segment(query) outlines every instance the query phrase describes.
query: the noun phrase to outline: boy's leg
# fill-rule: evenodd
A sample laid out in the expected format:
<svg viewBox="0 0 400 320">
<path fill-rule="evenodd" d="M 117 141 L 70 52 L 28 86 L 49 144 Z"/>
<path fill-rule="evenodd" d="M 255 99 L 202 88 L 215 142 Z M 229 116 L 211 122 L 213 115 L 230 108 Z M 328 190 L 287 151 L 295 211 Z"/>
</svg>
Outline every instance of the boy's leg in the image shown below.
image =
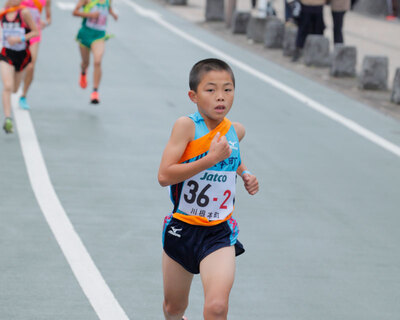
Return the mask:
<svg viewBox="0 0 400 320">
<path fill-rule="evenodd" d="M 85 46 L 80 44 L 79 46 L 81 57 L 81 72 L 85 72 L 86 74 L 86 71 L 89 65 L 90 57 L 90 50 L 89 48 Z"/>
<path fill-rule="evenodd" d="M 222 248 L 205 257 L 200 264 L 200 274 L 203 285 L 205 298 L 204 311 L 204 320 L 225 320 L 227 319 L 229 300 L 229 295 L 234 281 L 235 269 L 235 250 L 234 246 Z"/>
<path fill-rule="evenodd" d="M 81 58 L 81 71 L 79 84 L 84 90 L 87 86 L 87 81 L 86 72 L 89 65 L 90 59 L 90 49 L 87 47 L 81 44 L 79 46 Z"/>
<path fill-rule="evenodd" d="M 13 65 L 11 65 L 4 61 L 0 61 L 0 68 L 1 76 L 3 84 L 2 100 L 4 112 L 5 117 L 7 118 L 11 117 L 11 95 L 13 91 L 15 70 Z"/>
<path fill-rule="evenodd" d="M 35 66 L 37 59 L 39 47 L 39 42 L 34 42 L 36 43 L 31 44 L 29 48 L 29 49 L 31 53 L 31 61 L 26 68 L 26 73 L 24 79 L 24 85 L 22 95 L 22 97 L 26 97 L 28 91 L 31 84 L 33 80 Z"/>
<path fill-rule="evenodd" d="M 345 11 L 340 12 L 336 12 L 332 11 L 333 25 L 333 32 L 334 44 L 341 43 L 343 43 L 344 42 L 343 37 L 343 31 L 342 33 L 343 26 L 343 22 Z"/>
<path fill-rule="evenodd" d="M 105 40 L 97 40 L 92 43 L 91 48 L 93 55 L 94 66 L 93 81 L 93 85 L 94 89 L 98 89 L 100 82 L 102 74 L 101 65 L 102 60 L 105 48 Z"/>
<path fill-rule="evenodd" d="M 17 72 L 16 73 L 15 71 L 14 76 L 13 93 L 16 93 L 18 90 L 22 81 L 23 77 L 25 74 L 25 70 Z"/>
<path fill-rule="evenodd" d="M 164 296 L 163 309 L 166 320 L 181 320 L 188 304 L 188 299 L 191 283 L 194 275 L 183 268 L 183 267 L 171 258 L 163 251 L 162 263 L 164 290 Z"/>
</svg>

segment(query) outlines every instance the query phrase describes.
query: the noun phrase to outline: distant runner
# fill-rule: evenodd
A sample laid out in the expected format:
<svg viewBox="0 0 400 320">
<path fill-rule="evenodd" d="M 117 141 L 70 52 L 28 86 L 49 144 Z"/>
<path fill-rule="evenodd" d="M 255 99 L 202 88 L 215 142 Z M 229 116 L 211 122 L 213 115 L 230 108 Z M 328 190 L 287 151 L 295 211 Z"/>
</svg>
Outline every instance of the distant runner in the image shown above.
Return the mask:
<svg viewBox="0 0 400 320">
<path fill-rule="evenodd" d="M 18 90 L 23 75 L 23 71 L 31 61 L 31 54 L 29 48 L 29 40 L 39 35 L 37 27 L 29 10 L 21 6 L 21 0 L 8 0 L 0 14 L 2 33 L 2 47 L 0 55 L 0 68 L 3 85 L 2 99 L 5 117 L 3 128 L 7 134 L 13 132 L 13 124 L 11 116 L 11 94 Z"/>
<path fill-rule="evenodd" d="M 41 30 L 50 25 L 51 23 L 51 0 L 23 0 L 21 5 L 29 9 L 34 20 L 38 28 L 39 35 L 30 39 L 29 43 L 29 47 L 31 54 L 31 63 L 28 64 L 24 78 L 24 83 L 23 92 L 20 98 L 19 102 L 19 106 L 23 109 L 29 110 L 30 107 L 26 100 L 27 93 L 33 80 L 34 72 L 38 54 L 39 46 L 41 39 Z M 41 20 L 41 14 L 44 7 L 45 9 L 46 20 L 44 21 Z"/>
<path fill-rule="evenodd" d="M 87 86 L 87 80 L 86 73 L 89 65 L 90 51 L 92 51 L 94 60 L 93 83 L 93 91 L 91 94 L 90 99 L 91 103 L 96 104 L 100 102 L 98 90 L 102 74 L 101 63 L 105 48 L 105 41 L 108 37 L 106 34 L 106 27 L 108 15 L 109 13 L 116 21 L 118 18 L 117 14 L 112 9 L 111 4 L 111 0 L 80 0 L 74 10 L 72 15 L 84 18 L 83 19 L 82 24 L 77 36 L 77 40 L 79 43 L 80 51 L 82 59 L 81 66 L 80 85 L 84 90 Z M 79 10 L 83 7 L 83 11 Z"/>
</svg>

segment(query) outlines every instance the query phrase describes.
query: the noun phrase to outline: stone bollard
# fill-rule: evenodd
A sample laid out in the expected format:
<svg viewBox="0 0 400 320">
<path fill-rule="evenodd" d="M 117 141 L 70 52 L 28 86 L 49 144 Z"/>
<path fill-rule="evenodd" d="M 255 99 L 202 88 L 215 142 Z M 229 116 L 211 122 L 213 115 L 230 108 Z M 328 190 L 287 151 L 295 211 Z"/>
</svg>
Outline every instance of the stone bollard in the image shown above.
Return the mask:
<svg viewBox="0 0 400 320">
<path fill-rule="evenodd" d="M 293 56 L 293 54 L 296 48 L 296 42 L 297 30 L 298 30 L 297 26 L 292 25 L 294 26 L 285 26 L 284 30 L 283 41 L 283 55 L 286 56 Z"/>
<path fill-rule="evenodd" d="M 247 29 L 249 21 L 251 16 L 250 12 L 235 11 L 233 15 L 231 26 L 232 33 L 237 34 L 246 34 Z"/>
<path fill-rule="evenodd" d="M 396 71 L 395 77 L 393 83 L 393 88 L 391 97 L 391 101 L 397 104 L 400 104 L 400 68 L 397 68 Z"/>
<path fill-rule="evenodd" d="M 282 48 L 283 44 L 284 30 L 285 30 L 284 23 L 278 19 L 272 19 L 267 21 L 265 29 L 264 37 L 264 41 L 265 47 L 270 48 Z"/>
<path fill-rule="evenodd" d="M 378 15 L 386 15 L 388 12 L 387 1 L 367 0 L 363 0 L 361 1 L 357 1 L 354 6 L 353 9 L 355 12 L 364 13 L 377 16 Z"/>
<path fill-rule="evenodd" d="M 168 2 L 168 4 L 175 5 L 187 5 L 187 0 L 167 0 Z"/>
<path fill-rule="evenodd" d="M 206 0 L 206 9 L 205 11 L 206 21 L 223 21 L 224 19 L 224 0 Z"/>
<path fill-rule="evenodd" d="M 355 77 L 356 73 L 356 69 L 357 51 L 356 47 L 352 46 L 346 46 L 342 44 L 336 44 L 334 48 L 331 67 L 330 72 L 331 75 L 337 77 Z"/>
<path fill-rule="evenodd" d="M 382 90 L 387 90 L 388 70 L 388 58 L 384 56 L 365 56 L 362 64 L 362 68 L 361 73 L 359 79 L 359 89 Z"/>
<path fill-rule="evenodd" d="M 236 9 L 236 4 L 237 0 L 226 0 L 224 2 L 224 6 L 225 12 L 224 14 L 225 24 L 227 28 L 230 28 L 232 24 L 232 21 L 233 15 Z"/>
<path fill-rule="evenodd" d="M 247 37 L 254 40 L 254 42 L 263 42 L 264 38 L 264 32 L 267 19 L 266 18 L 262 18 L 251 16 L 247 27 Z"/>
<path fill-rule="evenodd" d="M 303 50 L 303 54 L 304 62 L 307 66 L 326 67 L 330 65 L 329 41 L 328 39 L 322 35 L 308 35 L 306 39 L 305 44 Z"/>
</svg>

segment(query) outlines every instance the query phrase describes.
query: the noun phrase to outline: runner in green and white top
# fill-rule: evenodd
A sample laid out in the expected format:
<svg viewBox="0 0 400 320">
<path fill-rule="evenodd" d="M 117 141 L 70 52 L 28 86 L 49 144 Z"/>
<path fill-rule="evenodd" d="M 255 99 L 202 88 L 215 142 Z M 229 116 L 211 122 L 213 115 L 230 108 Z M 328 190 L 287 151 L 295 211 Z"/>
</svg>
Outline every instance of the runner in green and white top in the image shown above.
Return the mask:
<svg viewBox="0 0 400 320">
<path fill-rule="evenodd" d="M 100 102 L 99 98 L 98 89 L 100 83 L 102 72 L 101 67 L 101 63 L 105 48 L 105 41 L 109 37 L 106 33 L 107 20 L 109 13 L 116 21 L 118 18 L 117 14 L 112 9 L 111 0 L 79 0 L 79 1 L 73 12 L 73 16 L 83 17 L 82 25 L 77 36 L 77 40 L 79 44 L 82 61 L 81 66 L 80 85 L 84 90 L 87 86 L 86 72 L 89 65 L 90 51 L 92 51 L 94 61 L 93 84 L 93 91 L 90 98 L 91 103 L 96 104 Z"/>
</svg>

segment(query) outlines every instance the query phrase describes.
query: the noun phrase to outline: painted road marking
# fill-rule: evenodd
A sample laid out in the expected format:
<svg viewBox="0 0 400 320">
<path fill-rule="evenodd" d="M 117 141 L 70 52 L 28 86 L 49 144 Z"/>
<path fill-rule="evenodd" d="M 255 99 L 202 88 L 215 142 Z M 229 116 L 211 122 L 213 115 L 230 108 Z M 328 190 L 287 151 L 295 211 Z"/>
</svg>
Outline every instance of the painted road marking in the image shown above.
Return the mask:
<svg viewBox="0 0 400 320">
<path fill-rule="evenodd" d="M 128 318 L 124 311 L 115 298 L 90 256 L 88 252 L 74 228 L 60 202 L 51 182 L 40 148 L 29 112 L 18 108 L 18 98 L 20 93 L 12 95 L 12 106 L 24 159 L 31 185 L 38 203 L 48 224 L 54 235 L 72 270 L 81 287 L 91 304 L 99 318 L 103 320 L 124 320 Z"/>
<path fill-rule="evenodd" d="M 393 143 L 381 137 L 368 129 L 365 128 L 354 121 L 349 119 L 308 97 L 304 94 L 280 82 L 223 52 L 197 39 L 164 20 L 160 14 L 155 11 L 144 8 L 131 0 L 121 0 L 129 6 L 138 14 L 153 20 L 157 23 L 189 42 L 215 55 L 220 57 L 224 60 L 250 74 L 268 84 L 296 99 L 312 109 L 341 124 L 359 135 L 381 147 L 399 157 L 400 157 L 400 147 Z"/>
<path fill-rule="evenodd" d="M 60 1 L 56 2 L 56 4 L 57 5 L 59 9 L 67 11 L 71 11 L 75 8 L 76 4 L 77 3 L 71 2 L 63 2 Z"/>
</svg>

